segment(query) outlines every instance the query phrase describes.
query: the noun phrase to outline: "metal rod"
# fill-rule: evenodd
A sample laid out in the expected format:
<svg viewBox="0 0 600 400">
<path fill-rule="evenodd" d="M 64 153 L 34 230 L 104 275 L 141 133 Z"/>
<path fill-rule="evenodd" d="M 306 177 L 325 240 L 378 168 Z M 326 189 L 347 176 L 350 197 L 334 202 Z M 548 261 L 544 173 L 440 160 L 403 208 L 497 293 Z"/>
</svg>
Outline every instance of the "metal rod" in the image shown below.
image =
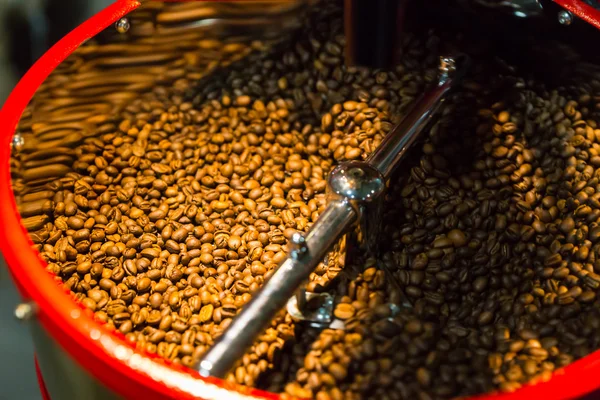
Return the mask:
<svg viewBox="0 0 600 400">
<path fill-rule="evenodd" d="M 324 212 L 312 227 L 305 239 L 306 251 L 298 258 L 288 257 L 272 276 L 244 307 L 200 362 L 199 371 L 201 375 L 219 377 L 223 378 L 264 330 L 280 310 L 284 308 L 288 300 L 315 268 L 331 247 L 352 225 L 358 217 L 357 213 L 347 201 L 336 201 L 329 204 Z"/>
<path fill-rule="evenodd" d="M 201 375 L 223 378 L 266 328 L 279 311 L 284 308 L 286 304 L 331 248 L 361 216 L 361 211 L 354 203 L 352 196 L 366 188 L 357 188 L 353 184 L 344 189 L 343 184 L 338 192 L 346 195 L 330 202 L 323 213 L 311 228 L 306 238 L 294 237 L 291 242 L 292 250 L 286 259 L 272 276 L 244 307 L 201 360 L 198 370 Z M 440 66 L 440 78 L 437 86 L 425 93 L 400 124 L 389 133 L 361 171 L 365 173 L 372 169 L 385 179 L 389 178 L 394 168 L 417 137 L 424 129 L 432 116 L 439 107 L 444 96 L 452 87 L 457 76 L 456 60 L 452 58 L 442 58 Z M 361 177 L 348 175 L 348 180 L 359 182 Z M 373 193 L 378 192 L 378 185 L 371 188 Z M 369 178 L 368 183 L 376 182 Z"/>
<path fill-rule="evenodd" d="M 457 73 L 462 73 L 461 68 L 457 69 L 457 59 L 448 57 L 441 58 L 440 69 L 440 77 L 438 85 L 425 92 L 406 116 L 392 131 L 387 134 L 374 153 L 367 159 L 367 163 L 379 170 L 385 179 L 389 179 L 395 167 L 404 156 L 419 135 L 428 124 L 437 111 L 443 103 L 445 95 L 454 85 L 457 80 Z"/>
<path fill-rule="evenodd" d="M 329 175 L 328 188 L 328 196 L 330 200 L 347 199 L 359 212 L 360 218 L 355 227 L 346 238 L 346 251 L 352 248 L 366 254 L 373 255 L 377 253 L 380 232 L 381 228 L 386 187 L 385 178 L 378 170 L 365 162 L 352 161 L 342 163 L 335 167 Z"/>
</svg>

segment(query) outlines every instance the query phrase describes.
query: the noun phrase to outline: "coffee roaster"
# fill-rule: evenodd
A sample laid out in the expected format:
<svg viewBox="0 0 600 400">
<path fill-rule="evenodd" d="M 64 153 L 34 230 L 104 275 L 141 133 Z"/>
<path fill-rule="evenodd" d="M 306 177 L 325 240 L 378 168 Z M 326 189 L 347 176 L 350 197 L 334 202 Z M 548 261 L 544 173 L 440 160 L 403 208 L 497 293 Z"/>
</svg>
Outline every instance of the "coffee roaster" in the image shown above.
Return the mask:
<svg viewBox="0 0 600 400">
<path fill-rule="evenodd" d="M 90 283 L 111 277 L 92 271 L 92 265 L 108 265 L 112 271 L 125 265 L 127 245 L 113 251 L 99 245 L 96 253 L 90 232 L 97 223 L 111 236 L 109 222 L 120 222 L 120 209 L 101 217 L 99 212 L 76 228 L 70 226 L 79 213 L 55 209 L 60 202 L 87 210 L 93 201 L 116 207 L 120 200 L 102 199 L 100 194 L 116 179 L 136 177 L 135 171 L 107 171 L 105 185 L 74 178 L 83 171 L 107 170 L 106 161 L 114 161 L 119 147 L 130 144 L 138 160 L 137 140 L 155 142 L 158 149 L 168 137 L 180 134 L 175 115 L 206 101 L 217 101 L 210 88 L 220 75 L 241 64 L 265 60 L 253 55 L 287 48 L 314 7 L 322 7 L 325 1 L 245 2 L 174 2 L 121 0 L 84 23 L 47 52 L 21 81 L 3 108 L 0 121 L 4 131 L 1 157 L 6 166 L 0 184 L 3 223 L 1 246 L 24 300 L 14 313 L 31 326 L 41 387 L 46 399 L 94 398 L 203 399 L 280 398 L 277 394 L 241 386 L 225 378 L 282 311 L 295 323 L 309 330 L 346 330 L 346 322 L 333 313 L 340 298 L 308 280 L 316 269 L 343 269 L 348 259 L 379 258 L 386 197 L 391 181 L 455 91 L 468 84 L 464 81 L 481 56 L 476 45 L 462 45 L 462 38 L 443 50 L 420 96 L 394 116 L 391 130 L 366 159 L 340 162 L 327 176 L 327 202 L 310 228 L 287 237 L 285 255 L 240 311 L 224 318 L 229 321 L 191 366 L 169 361 L 139 346 L 111 320 L 122 311 L 101 320 L 78 294 L 91 291 Z M 394 69 L 402 55 L 399 50 L 407 32 L 437 28 L 460 37 L 474 37 L 498 50 L 487 54 L 510 73 L 517 72 L 557 85 L 570 85 L 574 76 L 585 76 L 595 88 L 600 78 L 594 45 L 600 26 L 600 5 L 593 1 L 473 1 L 347 0 L 344 5 L 345 49 L 331 49 L 345 54 L 345 68 Z M 548 378 L 511 392 L 490 394 L 499 398 L 573 398 L 593 392 L 600 386 L 595 379 L 600 355 L 597 351 L 557 371 Z M 407 295 L 404 283 L 381 262 L 379 268 L 399 295 L 389 315 L 415 307 L 415 299 Z M 259 80 L 246 82 L 232 77 L 233 96 L 243 97 L 246 92 L 261 97 L 286 87 L 285 81 L 278 88 L 260 87 Z M 191 99 L 189 105 L 162 111 L 144 95 L 166 96 L 166 88 L 173 88 L 177 99 Z M 173 271 L 151 263 L 164 257 L 160 249 L 156 254 L 146 251 L 147 270 L 158 270 L 156 283 Z M 115 115 L 143 115 L 148 122 L 135 126 L 115 122 Z M 112 301 L 121 299 L 127 291 L 105 282 Z M 63 280 L 65 262 L 81 275 L 75 280 Z M 168 175 L 166 168 L 156 167 L 144 176 Z M 136 210 L 161 211 L 153 204 L 142 205 L 141 199 Z M 72 199 L 56 197 L 62 189 L 74 190 Z M 85 238 L 67 239 L 81 229 L 89 231 Z M 200 87 L 208 88 L 195 98 L 189 90 Z M 319 68 L 330 68 L 330 59 L 319 59 Z M 310 98 L 313 110 L 323 106 L 318 98 Z M 139 168 L 140 162 L 129 161 L 127 168 Z M 160 131 L 160 138 L 151 138 L 152 129 Z M 155 249 L 155 241 L 139 251 Z M 57 219 L 68 225 L 57 230 Z M 164 218 L 147 218 L 148 225 Z M 180 227 L 195 223 L 189 217 Z M 117 196 L 131 200 L 124 191 Z M 306 62 L 286 59 L 287 64 Z M 115 242 L 100 239 L 96 243 Z"/>
</svg>

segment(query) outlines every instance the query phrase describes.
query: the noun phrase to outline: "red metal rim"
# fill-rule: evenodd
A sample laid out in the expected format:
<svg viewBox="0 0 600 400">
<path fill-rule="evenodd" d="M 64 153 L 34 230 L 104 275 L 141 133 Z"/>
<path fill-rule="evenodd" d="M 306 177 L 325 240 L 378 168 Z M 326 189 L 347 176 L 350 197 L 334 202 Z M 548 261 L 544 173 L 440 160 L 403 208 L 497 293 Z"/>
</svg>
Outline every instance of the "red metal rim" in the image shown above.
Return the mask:
<svg viewBox="0 0 600 400">
<path fill-rule="evenodd" d="M 0 220 L 0 247 L 14 279 L 23 297 L 37 304 L 39 311 L 37 317 L 44 328 L 77 362 L 110 389 L 126 398 L 165 399 L 236 399 L 248 398 L 279 399 L 278 395 L 253 389 L 246 389 L 217 379 L 203 378 L 191 371 L 172 365 L 165 364 L 162 360 L 137 351 L 120 336 L 110 332 L 93 319 L 93 315 L 74 302 L 66 291 L 44 270 L 45 264 L 34 250 L 26 230 L 22 227 L 11 185 L 9 166 L 10 142 L 21 115 L 37 89 L 54 69 L 81 44 L 141 5 L 138 0 L 119 0 L 81 25 L 55 45 L 36 63 L 19 83 L 0 111 L 0 175 Z M 551 381 L 526 386 L 512 394 L 498 394 L 483 396 L 476 398 L 513 399 L 572 399 L 600 388 L 600 350 L 555 373 Z M 41 388 L 45 388 L 36 361 L 36 366 Z M 600 16 L 596 16 L 596 23 L 600 24 Z"/>
<path fill-rule="evenodd" d="M 583 20 L 599 29 L 600 29 L 600 10 L 598 10 L 580 0 L 553 0 L 558 4 L 575 15 Z"/>
<path fill-rule="evenodd" d="M 18 84 L 0 112 L 0 159 L 2 163 L 0 181 L 0 199 L 3 199 L 0 214 L 2 222 L 0 230 L 0 247 L 22 296 L 36 304 L 39 311 L 37 317 L 45 330 L 83 367 L 102 382 L 111 390 L 127 398 L 164 399 L 216 399 L 251 398 L 278 399 L 277 395 L 253 389 L 244 388 L 217 379 L 203 378 L 191 371 L 174 365 L 168 365 L 157 357 L 153 357 L 137 351 L 120 336 L 113 334 L 93 319 L 93 315 L 74 302 L 66 291 L 53 280 L 52 276 L 44 271 L 45 265 L 34 249 L 26 231 L 22 226 L 11 187 L 9 166 L 10 142 L 21 115 L 37 89 L 54 69 L 81 44 L 141 5 L 138 0 L 120 0 L 94 16 L 65 37 L 41 57 Z"/>
<path fill-rule="evenodd" d="M 42 395 L 42 400 L 51 400 L 44 381 L 38 362 L 37 357 L 34 358 L 35 369 L 36 375 L 40 389 L 41 397 Z"/>
</svg>

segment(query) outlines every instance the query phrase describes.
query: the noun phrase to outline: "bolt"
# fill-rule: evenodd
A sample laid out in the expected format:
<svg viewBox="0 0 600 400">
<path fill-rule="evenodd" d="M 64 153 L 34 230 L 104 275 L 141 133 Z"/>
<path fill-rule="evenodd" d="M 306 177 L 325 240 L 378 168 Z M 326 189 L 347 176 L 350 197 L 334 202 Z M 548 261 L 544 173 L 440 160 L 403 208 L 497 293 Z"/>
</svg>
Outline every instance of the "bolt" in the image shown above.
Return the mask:
<svg viewBox="0 0 600 400">
<path fill-rule="evenodd" d="M 199 372 L 201 376 L 205 377 L 209 377 L 212 375 L 213 363 L 207 360 L 203 360 L 200 364 Z"/>
<path fill-rule="evenodd" d="M 129 30 L 131 26 L 129 21 L 128 18 L 122 18 L 115 24 L 117 32 L 123 34 L 129 31 Z"/>
<path fill-rule="evenodd" d="M 568 26 L 573 22 L 573 17 L 572 13 L 566 10 L 563 10 L 558 13 L 558 21 L 561 25 Z"/>
<path fill-rule="evenodd" d="M 13 137 L 10 145 L 12 150 L 15 154 L 18 154 L 22 149 L 25 143 L 24 144 L 24 139 L 22 135 L 21 134 L 17 132 Z"/>
<path fill-rule="evenodd" d="M 21 321 L 25 321 L 30 320 L 35 316 L 36 310 L 36 305 L 32 301 L 27 303 L 22 303 L 18 305 L 15 309 L 14 314 L 17 319 Z"/>
</svg>

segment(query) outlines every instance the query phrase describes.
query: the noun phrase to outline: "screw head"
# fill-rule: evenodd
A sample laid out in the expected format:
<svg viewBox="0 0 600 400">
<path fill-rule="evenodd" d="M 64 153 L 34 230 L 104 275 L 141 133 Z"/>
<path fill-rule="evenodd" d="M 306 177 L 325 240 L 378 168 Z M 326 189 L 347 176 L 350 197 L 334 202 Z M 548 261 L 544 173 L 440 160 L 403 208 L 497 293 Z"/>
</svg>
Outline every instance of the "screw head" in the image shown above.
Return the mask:
<svg viewBox="0 0 600 400">
<path fill-rule="evenodd" d="M 34 303 L 20 303 L 15 309 L 14 314 L 17 319 L 21 321 L 25 321 L 30 320 L 34 317 L 36 312 L 36 308 Z"/>
<path fill-rule="evenodd" d="M 130 22 L 128 18 L 122 18 L 118 21 L 115 24 L 117 32 L 123 34 L 129 31 L 130 27 L 131 27 Z"/>
<path fill-rule="evenodd" d="M 25 143 L 24 144 L 24 139 L 22 135 L 18 132 L 13 136 L 11 143 L 11 148 L 14 153 L 19 153 L 23 147 Z"/>
<path fill-rule="evenodd" d="M 207 360 L 203 360 L 200 364 L 199 372 L 201 376 L 206 377 L 207 377 L 211 376 L 211 372 L 213 368 L 213 363 Z"/>
<path fill-rule="evenodd" d="M 572 13 L 566 10 L 561 10 L 558 14 L 558 21 L 561 25 L 568 26 L 573 22 L 573 17 Z"/>
</svg>

